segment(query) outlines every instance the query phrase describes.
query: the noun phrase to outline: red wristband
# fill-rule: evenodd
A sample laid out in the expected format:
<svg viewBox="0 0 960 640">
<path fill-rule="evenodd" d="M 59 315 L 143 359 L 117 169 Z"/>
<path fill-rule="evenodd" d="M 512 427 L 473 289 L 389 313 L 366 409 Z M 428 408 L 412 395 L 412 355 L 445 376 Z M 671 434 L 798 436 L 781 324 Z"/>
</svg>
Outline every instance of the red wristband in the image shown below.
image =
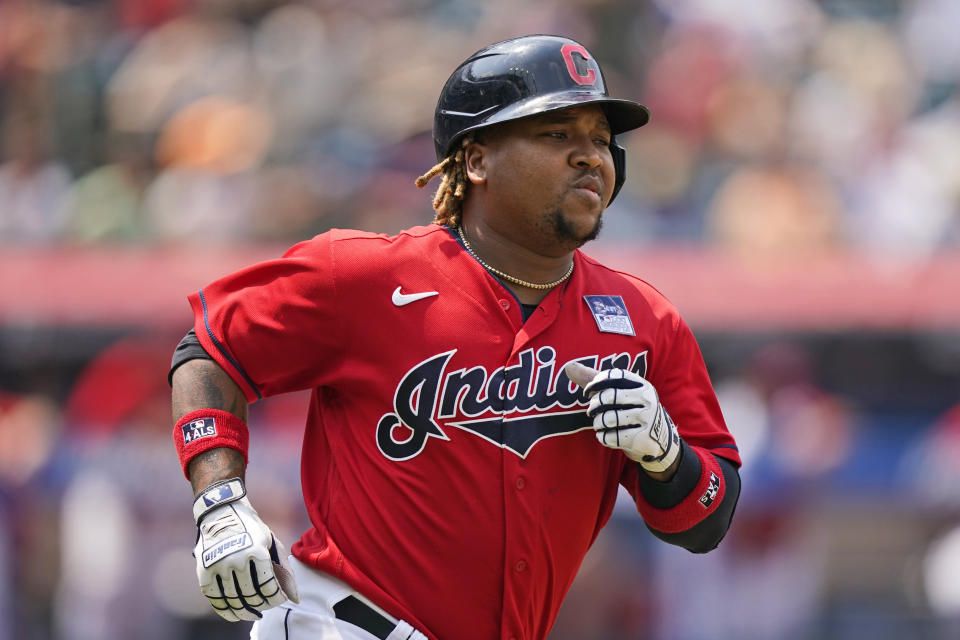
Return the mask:
<svg viewBox="0 0 960 640">
<path fill-rule="evenodd" d="M 184 474 L 189 480 L 188 465 L 195 456 L 214 448 L 225 447 L 239 451 L 243 455 L 245 464 L 248 460 L 248 450 L 249 436 L 247 424 L 240 418 L 228 412 L 214 409 L 200 409 L 184 415 L 176 424 L 173 430 L 173 438 Z"/>
</svg>

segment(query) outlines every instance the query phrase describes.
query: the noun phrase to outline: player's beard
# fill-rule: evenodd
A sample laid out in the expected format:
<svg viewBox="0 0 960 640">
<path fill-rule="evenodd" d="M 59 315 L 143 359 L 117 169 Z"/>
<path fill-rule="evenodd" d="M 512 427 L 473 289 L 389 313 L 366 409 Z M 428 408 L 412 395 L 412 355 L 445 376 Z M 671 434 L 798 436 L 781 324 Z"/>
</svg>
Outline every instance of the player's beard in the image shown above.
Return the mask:
<svg viewBox="0 0 960 640">
<path fill-rule="evenodd" d="M 549 212 L 547 219 L 551 227 L 555 239 L 560 243 L 572 249 L 577 249 L 586 243 L 595 239 L 599 236 L 603 221 L 602 214 L 597 217 L 593 226 L 586 233 L 578 231 L 567 219 L 562 210 L 558 207 Z"/>
</svg>

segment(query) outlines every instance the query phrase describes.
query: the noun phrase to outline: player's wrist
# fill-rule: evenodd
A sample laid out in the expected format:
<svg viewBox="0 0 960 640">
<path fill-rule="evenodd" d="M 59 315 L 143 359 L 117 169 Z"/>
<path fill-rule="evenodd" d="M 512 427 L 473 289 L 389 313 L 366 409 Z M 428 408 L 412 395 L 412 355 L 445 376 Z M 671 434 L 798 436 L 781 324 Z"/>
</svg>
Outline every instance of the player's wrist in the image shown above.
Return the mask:
<svg viewBox="0 0 960 640">
<path fill-rule="evenodd" d="M 685 441 L 681 440 L 681 451 L 674 463 L 674 467 L 662 473 L 650 472 L 637 463 L 637 468 L 639 472 L 639 489 L 644 499 L 652 506 L 658 509 L 670 509 L 683 501 L 695 488 L 701 477 L 701 470 L 702 466 L 698 455 Z"/>
<path fill-rule="evenodd" d="M 676 475 L 681 465 L 682 453 L 673 460 L 672 464 L 662 470 L 657 470 L 646 467 L 641 463 L 637 463 L 643 473 L 647 476 L 659 483 L 668 483 L 672 481 Z"/>
</svg>

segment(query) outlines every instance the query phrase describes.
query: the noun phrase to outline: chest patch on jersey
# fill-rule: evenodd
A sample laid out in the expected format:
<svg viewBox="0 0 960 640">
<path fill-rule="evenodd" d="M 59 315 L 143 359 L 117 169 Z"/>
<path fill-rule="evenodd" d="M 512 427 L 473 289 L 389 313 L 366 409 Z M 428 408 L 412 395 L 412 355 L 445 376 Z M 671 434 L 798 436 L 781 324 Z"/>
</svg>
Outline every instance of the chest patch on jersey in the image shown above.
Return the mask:
<svg viewBox="0 0 960 640">
<path fill-rule="evenodd" d="M 621 296 L 611 295 L 585 295 L 584 299 L 597 324 L 599 331 L 633 336 L 636 335 L 630 318 Z"/>
</svg>

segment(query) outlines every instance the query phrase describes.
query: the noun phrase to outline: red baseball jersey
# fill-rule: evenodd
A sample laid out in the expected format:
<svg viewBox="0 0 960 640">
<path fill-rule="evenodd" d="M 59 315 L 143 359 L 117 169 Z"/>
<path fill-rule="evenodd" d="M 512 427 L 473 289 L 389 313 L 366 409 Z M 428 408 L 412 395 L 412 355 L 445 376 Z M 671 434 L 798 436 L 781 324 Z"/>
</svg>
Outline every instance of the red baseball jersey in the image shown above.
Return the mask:
<svg viewBox="0 0 960 640">
<path fill-rule="evenodd" d="M 603 266 L 577 251 L 572 278 L 553 289 L 524 323 L 518 300 L 479 264 L 444 226 L 429 225 L 391 236 L 335 230 L 294 246 L 282 258 L 246 268 L 213 283 L 190 296 L 200 343 L 242 388 L 249 401 L 294 390 L 313 389 L 301 456 L 303 492 L 312 526 L 291 549 L 298 559 L 347 582 L 396 617 L 405 619 L 435 640 L 545 639 L 584 556 L 611 514 L 620 484 L 629 490 L 646 522 L 661 531 L 684 530 L 706 517 L 720 500 L 702 501 L 699 489 L 674 508 L 662 511 L 645 502 L 638 488 L 638 464 L 598 443 L 585 412 L 587 401 L 562 370 L 573 359 L 600 369 L 621 366 L 650 379 L 685 440 L 703 461 L 705 489 L 710 468 L 716 471 L 708 495 L 717 496 L 717 455 L 740 464 L 735 444 L 725 425 L 695 339 L 675 308 L 645 281 Z"/>
</svg>

